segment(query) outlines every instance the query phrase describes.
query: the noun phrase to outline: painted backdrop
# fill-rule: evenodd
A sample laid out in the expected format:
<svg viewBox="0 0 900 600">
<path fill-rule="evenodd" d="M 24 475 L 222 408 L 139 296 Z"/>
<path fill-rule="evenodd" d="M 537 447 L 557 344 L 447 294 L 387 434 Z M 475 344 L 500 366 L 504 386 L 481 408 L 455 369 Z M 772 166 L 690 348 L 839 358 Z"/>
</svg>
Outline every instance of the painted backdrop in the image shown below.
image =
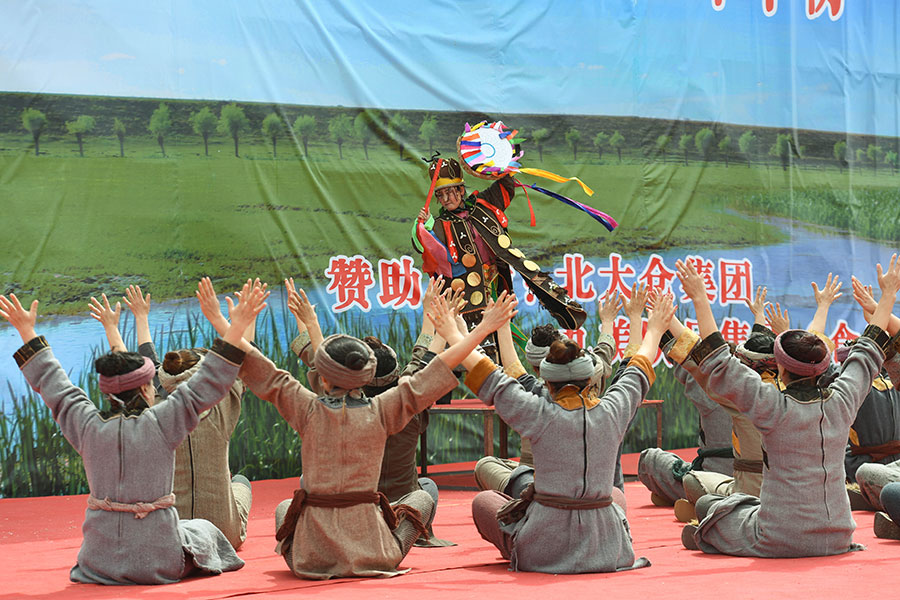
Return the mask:
<svg viewBox="0 0 900 600">
<path fill-rule="evenodd" d="M 753 321 L 744 301 L 762 284 L 798 326 L 807 326 L 815 309 L 810 282 L 822 285 L 830 271 L 845 281 L 844 294 L 832 308 L 826 331 L 838 344 L 866 326 L 848 290 L 850 275 L 874 285 L 875 267 L 898 247 L 898 37 L 900 13 L 892 3 L 836 0 L 562 1 L 516 3 L 309 1 L 151 3 L 2 1 L 0 60 L 0 198 L 2 213 L 0 291 L 41 301 L 39 326 L 74 379 L 97 395 L 90 360 L 107 345 L 86 307 L 90 296 L 118 297 L 133 283 L 152 293 L 151 323 L 159 350 L 210 343 L 211 332 L 191 299 L 198 278 L 209 274 L 223 294 L 256 275 L 274 286 L 271 307 L 260 319 L 257 335 L 262 350 L 302 378 L 302 369 L 287 348 L 295 330 L 279 282 L 293 276 L 315 301 L 325 330 L 377 335 L 407 353 L 421 323 L 422 264 L 409 238 L 412 221 L 424 203 L 429 183 L 423 156 L 452 156 L 465 125 L 500 120 L 520 132 L 523 165 L 579 178 L 596 191 L 589 197 L 577 185 L 519 176 L 613 215 L 620 225 L 611 233 L 575 209 L 536 193 L 518 193 L 507 213 L 513 242 L 589 309 L 584 329 L 567 333 L 585 344 L 597 338 L 596 298 L 641 282 L 682 292 L 673 276 L 675 259 L 688 257 L 705 273 L 725 337 L 741 342 Z M 9 358 L 21 342 L 14 330 L 0 324 L 0 470 L 3 496 L 84 490 L 81 466 Z M 250 398 L 232 446 L 232 468 L 254 478 L 299 474 L 299 441 L 269 408 Z M 696 417 L 663 364 L 651 396 L 665 399 L 664 446 L 695 445 Z M 480 450 L 478 423 L 434 422 L 431 460 L 472 460 Z M 655 415 L 641 413 L 627 439 L 630 452 L 655 441 Z M 524 329 L 549 320 L 518 281 Z M 120 325 L 133 344 L 133 324 L 126 310 Z M 627 324 L 620 318 L 615 337 L 624 348 Z M 488 184 L 469 175 L 470 190 Z"/>
</svg>

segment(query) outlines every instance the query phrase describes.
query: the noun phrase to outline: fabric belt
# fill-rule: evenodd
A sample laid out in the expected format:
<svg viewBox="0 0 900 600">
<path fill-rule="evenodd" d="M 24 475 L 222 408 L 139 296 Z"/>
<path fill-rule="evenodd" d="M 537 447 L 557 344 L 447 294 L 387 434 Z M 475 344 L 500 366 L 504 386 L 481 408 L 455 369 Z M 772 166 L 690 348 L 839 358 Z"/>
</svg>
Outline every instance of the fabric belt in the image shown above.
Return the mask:
<svg viewBox="0 0 900 600">
<path fill-rule="evenodd" d="M 855 456 L 860 455 L 870 455 L 875 461 L 879 461 L 885 458 L 896 454 L 900 454 L 900 441 L 893 440 L 885 443 L 871 446 L 857 446 L 851 444 L 850 449 L 851 454 Z"/>
<path fill-rule="evenodd" d="M 763 473 L 763 468 L 764 464 L 762 460 L 748 460 L 735 458 L 733 464 L 733 470 L 736 471 L 750 473 Z"/>
<path fill-rule="evenodd" d="M 174 505 L 176 497 L 174 493 L 161 497 L 151 502 L 123 503 L 112 501 L 107 497 L 101 500 L 91 495 L 88 498 L 87 504 L 89 510 L 102 510 L 112 512 L 125 512 L 134 513 L 134 518 L 138 519 L 142 519 L 155 510 L 168 508 Z"/>
<path fill-rule="evenodd" d="M 422 522 L 421 513 L 414 508 L 404 504 L 393 506 L 384 494 L 376 491 L 368 492 L 351 492 L 336 494 L 309 494 L 302 488 L 296 490 L 291 503 L 285 516 L 285 520 L 276 533 L 276 540 L 280 542 L 287 540 L 293 537 L 296 526 L 305 506 L 337 508 L 345 508 L 361 504 L 374 504 L 380 507 L 385 522 L 392 531 L 398 526 L 401 517 L 405 517 L 415 528 L 420 535 L 427 533 L 427 529 Z"/>
<path fill-rule="evenodd" d="M 530 483 L 522 492 L 520 498 L 509 501 L 497 511 L 497 520 L 504 525 L 509 525 L 519 521 L 523 518 L 528 507 L 533 501 L 545 506 L 565 510 L 588 510 L 606 507 L 612 504 L 612 498 L 608 496 L 599 498 L 575 498 L 539 493 L 535 491 L 534 484 Z"/>
</svg>

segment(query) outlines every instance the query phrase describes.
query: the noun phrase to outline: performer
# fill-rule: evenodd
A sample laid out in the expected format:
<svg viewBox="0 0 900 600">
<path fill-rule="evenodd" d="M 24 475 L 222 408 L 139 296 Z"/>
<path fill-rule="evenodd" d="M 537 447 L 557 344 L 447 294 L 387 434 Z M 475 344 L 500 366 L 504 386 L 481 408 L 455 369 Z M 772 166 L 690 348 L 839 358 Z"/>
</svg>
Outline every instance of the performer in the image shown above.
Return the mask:
<svg viewBox="0 0 900 600">
<path fill-rule="evenodd" d="M 484 190 L 467 195 L 460 164 L 452 158 L 441 159 L 435 156 L 431 162 L 429 172 L 441 210 L 435 219 L 425 207 L 421 210 L 413 230 L 413 245 L 423 256 L 423 270 L 432 276 L 444 275 L 453 289 L 463 289 L 466 304 L 461 313 L 470 327 L 478 322 L 488 300 L 494 292 L 507 291 L 512 293 L 511 267 L 521 275 L 526 284 L 563 328 L 578 329 L 587 316 L 581 305 L 569 298 L 565 288 L 558 286 L 551 277 L 513 245 L 507 230 L 508 220 L 504 212 L 515 194 L 515 180 L 509 175 L 502 176 Z"/>
<path fill-rule="evenodd" d="M 886 273 L 878 277 L 883 293 L 869 327 L 859 339 L 839 375 L 828 386 L 820 376 L 827 371 L 831 361 L 827 347 L 817 335 L 803 330 L 786 330 L 776 339 L 775 352 L 780 379 L 787 385 L 782 392 L 732 357 L 717 327 L 707 296 L 704 281 L 691 264 L 677 261 L 678 275 L 684 290 L 694 303 L 702 341 L 690 350 L 697 368 L 684 365 L 713 397 L 725 397 L 749 417 L 763 435 L 765 473 L 759 499 L 742 493 L 720 498 L 708 494 L 696 502 L 699 526 L 687 525 L 681 539 L 686 548 L 740 556 L 791 557 L 831 555 L 861 549 L 851 538 L 855 528 L 844 483 L 843 455 L 849 427 L 858 408 L 879 371 L 890 339 L 885 331 L 900 283 L 900 265 L 895 254 Z M 679 339 L 682 331 L 671 331 Z"/>
<path fill-rule="evenodd" d="M 16 328 L 25 344 L 15 353 L 16 361 L 32 387 L 40 393 L 68 441 L 83 458 L 90 490 L 82 531 L 84 538 L 69 579 L 76 582 L 110 584 L 171 584 L 196 571 L 215 574 L 240 569 L 244 564 L 223 534 L 206 519 L 179 520 L 172 492 L 175 449 L 199 422 L 199 415 L 224 397 L 237 375 L 244 353 L 235 347 L 245 329 L 265 305 L 263 291 L 247 284 L 231 324 L 217 340 L 196 375 L 173 392 L 165 402 L 156 403 L 152 383 L 155 370 L 150 360 L 135 353 L 112 352 L 97 359 L 95 365 L 100 375 L 99 389 L 107 395 L 111 408 L 101 412 L 87 396 L 69 380 L 44 338 L 36 335 L 37 300 L 26 311 L 15 296 L 0 296 L 0 315 Z"/>
</svg>

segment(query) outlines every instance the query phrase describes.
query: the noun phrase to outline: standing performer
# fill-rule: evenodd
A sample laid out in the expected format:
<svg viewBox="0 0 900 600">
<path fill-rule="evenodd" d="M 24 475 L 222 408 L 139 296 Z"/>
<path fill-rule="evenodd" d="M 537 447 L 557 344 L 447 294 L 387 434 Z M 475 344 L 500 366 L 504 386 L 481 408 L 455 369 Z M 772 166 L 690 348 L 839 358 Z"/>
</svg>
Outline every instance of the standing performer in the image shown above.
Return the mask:
<svg viewBox="0 0 900 600">
<path fill-rule="evenodd" d="M 485 190 L 467 195 L 460 165 L 455 159 L 436 159 L 431 162 L 429 171 L 434 187 L 434 194 L 442 208 L 437 217 L 432 217 L 426 207 L 420 211 L 414 230 L 413 244 L 423 256 L 423 270 L 433 277 L 441 275 L 448 279 L 453 289 L 464 289 L 464 298 L 467 302 L 461 313 L 470 327 L 478 322 L 492 292 L 512 291 L 510 266 L 522 276 L 526 284 L 561 325 L 568 329 L 578 329 L 587 317 L 581 305 L 569 298 L 565 288 L 557 285 L 547 273 L 513 246 L 507 230 L 508 220 L 504 212 L 515 193 L 515 180 L 509 175 L 499 178 Z"/>
</svg>

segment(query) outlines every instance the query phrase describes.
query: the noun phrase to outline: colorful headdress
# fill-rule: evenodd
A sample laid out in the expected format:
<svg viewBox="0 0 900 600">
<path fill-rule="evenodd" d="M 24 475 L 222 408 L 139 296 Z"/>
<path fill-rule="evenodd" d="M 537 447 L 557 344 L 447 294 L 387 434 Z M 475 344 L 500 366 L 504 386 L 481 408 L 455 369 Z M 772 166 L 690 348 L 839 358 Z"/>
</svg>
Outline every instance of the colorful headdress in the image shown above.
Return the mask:
<svg viewBox="0 0 900 600">
<path fill-rule="evenodd" d="M 446 159 L 432 161 L 429 167 L 429 177 L 434 183 L 434 190 L 438 190 L 444 188 L 463 184 L 462 169 L 457 161 L 452 158 L 444 158 Z M 439 169 L 436 180 L 435 178 L 435 171 Z"/>
</svg>

